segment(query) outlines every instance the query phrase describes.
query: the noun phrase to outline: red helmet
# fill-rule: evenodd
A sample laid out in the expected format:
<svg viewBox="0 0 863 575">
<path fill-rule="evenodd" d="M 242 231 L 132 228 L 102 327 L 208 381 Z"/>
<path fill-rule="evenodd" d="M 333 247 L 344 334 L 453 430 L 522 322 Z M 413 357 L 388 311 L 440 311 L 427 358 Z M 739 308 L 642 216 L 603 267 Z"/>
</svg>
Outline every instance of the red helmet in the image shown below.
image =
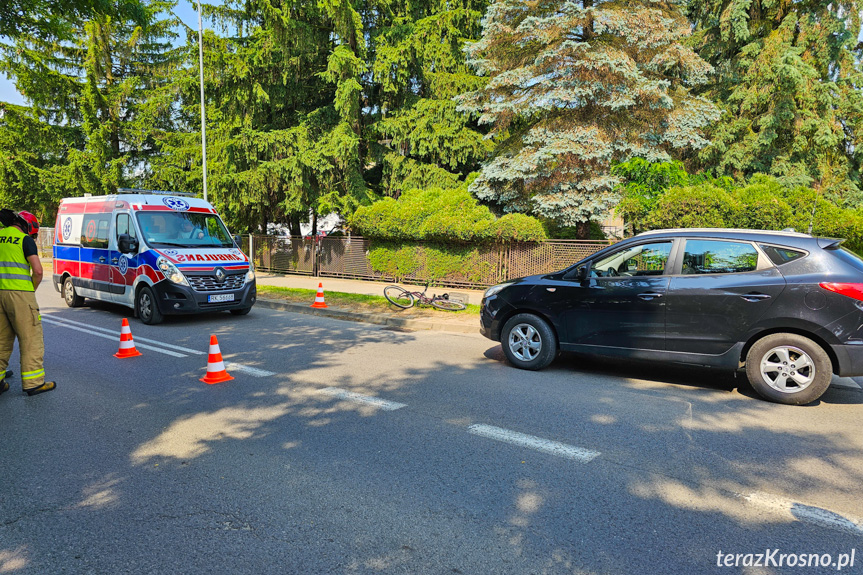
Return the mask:
<svg viewBox="0 0 863 575">
<path fill-rule="evenodd" d="M 39 223 L 37 218 L 31 213 L 27 211 L 20 211 L 18 214 L 18 223 L 22 224 L 23 230 L 27 235 L 33 236 L 39 233 Z"/>
</svg>

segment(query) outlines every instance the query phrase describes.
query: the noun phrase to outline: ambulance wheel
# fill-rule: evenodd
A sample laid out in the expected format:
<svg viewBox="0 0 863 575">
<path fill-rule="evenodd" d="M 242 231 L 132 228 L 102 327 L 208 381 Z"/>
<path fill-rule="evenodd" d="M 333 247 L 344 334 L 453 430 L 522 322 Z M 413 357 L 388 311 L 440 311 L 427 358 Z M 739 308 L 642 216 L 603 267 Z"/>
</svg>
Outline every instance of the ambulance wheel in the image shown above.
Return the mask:
<svg viewBox="0 0 863 575">
<path fill-rule="evenodd" d="M 75 290 L 71 277 L 67 277 L 63 283 L 63 296 L 67 306 L 73 308 L 82 306 L 84 303 L 84 298 L 78 295 Z"/>
<path fill-rule="evenodd" d="M 235 309 L 229 310 L 232 315 L 240 316 L 244 316 L 250 313 L 250 312 L 252 308 L 248 307 L 246 308 Z"/>
<path fill-rule="evenodd" d="M 149 287 L 145 286 L 140 289 L 136 298 L 136 312 L 138 317 L 144 324 L 151 325 L 157 324 L 161 322 L 163 318 L 162 314 L 159 309 L 153 292 Z"/>
</svg>

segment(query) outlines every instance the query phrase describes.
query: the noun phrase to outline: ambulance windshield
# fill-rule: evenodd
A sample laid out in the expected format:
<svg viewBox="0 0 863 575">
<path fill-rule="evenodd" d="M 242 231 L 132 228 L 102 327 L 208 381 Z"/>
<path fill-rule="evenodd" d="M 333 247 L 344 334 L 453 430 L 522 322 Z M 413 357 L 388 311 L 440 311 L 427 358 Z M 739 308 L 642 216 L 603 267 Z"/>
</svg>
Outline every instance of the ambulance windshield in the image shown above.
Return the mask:
<svg viewBox="0 0 863 575">
<path fill-rule="evenodd" d="M 233 241 L 221 220 L 215 214 L 169 211 L 156 211 L 152 212 L 137 212 L 137 219 L 142 235 L 148 245 L 153 247 L 164 246 L 189 248 L 202 247 L 234 247 Z"/>
</svg>

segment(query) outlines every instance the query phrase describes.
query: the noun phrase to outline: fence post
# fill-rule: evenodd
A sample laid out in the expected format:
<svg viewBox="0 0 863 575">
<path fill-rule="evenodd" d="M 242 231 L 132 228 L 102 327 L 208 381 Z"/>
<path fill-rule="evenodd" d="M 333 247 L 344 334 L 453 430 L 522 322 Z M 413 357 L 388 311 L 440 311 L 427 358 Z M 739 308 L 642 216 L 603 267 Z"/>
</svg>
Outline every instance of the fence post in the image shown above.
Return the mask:
<svg viewBox="0 0 863 575">
<path fill-rule="evenodd" d="M 253 235 L 251 232 L 249 235 L 249 257 L 250 261 L 254 263 L 254 250 L 253 239 Z"/>
</svg>

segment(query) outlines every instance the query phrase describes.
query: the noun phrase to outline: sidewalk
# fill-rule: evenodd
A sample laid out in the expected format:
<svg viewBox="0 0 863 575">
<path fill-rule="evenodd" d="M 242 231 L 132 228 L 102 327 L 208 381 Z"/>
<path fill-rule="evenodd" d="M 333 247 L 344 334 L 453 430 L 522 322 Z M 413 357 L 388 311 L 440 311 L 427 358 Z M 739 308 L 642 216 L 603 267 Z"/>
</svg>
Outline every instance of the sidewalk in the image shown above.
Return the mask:
<svg viewBox="0 0 863 575">
<path fill-rule="evenodd" d="M 337 319 L 385 325 L 412 330 L 431 330 L 458 333 L 479 333 L 479 318 L 474 315 L 449 314 L 444 311 L 432 318 L 404 318 L 398 316 L 398 312 L 386 313 L 367 313 L 350 311 L 331 307 L 325 309 L 313 308 L 305 304 L 299 304 L 269 299 L 265 296 L 258 298 L 256 305 L 277 310 L 323 316 Z M 323 284 L 324 293 L 337 292 L 383 296 L 383 290 L 389 283 L 295 275 L 282 275 L 256 271 L 257 285 L 316 290 L 319 284 Z M 452 295 L 458 294 L 462 296 L 465 302 L 476 305 L 480 304 L 484 291 L 478 290 L 438 288 L 429 288 L 428 293 L 448 293 Z M 403 286 L 421 291 L 421 286 Z"/>
</svg>

